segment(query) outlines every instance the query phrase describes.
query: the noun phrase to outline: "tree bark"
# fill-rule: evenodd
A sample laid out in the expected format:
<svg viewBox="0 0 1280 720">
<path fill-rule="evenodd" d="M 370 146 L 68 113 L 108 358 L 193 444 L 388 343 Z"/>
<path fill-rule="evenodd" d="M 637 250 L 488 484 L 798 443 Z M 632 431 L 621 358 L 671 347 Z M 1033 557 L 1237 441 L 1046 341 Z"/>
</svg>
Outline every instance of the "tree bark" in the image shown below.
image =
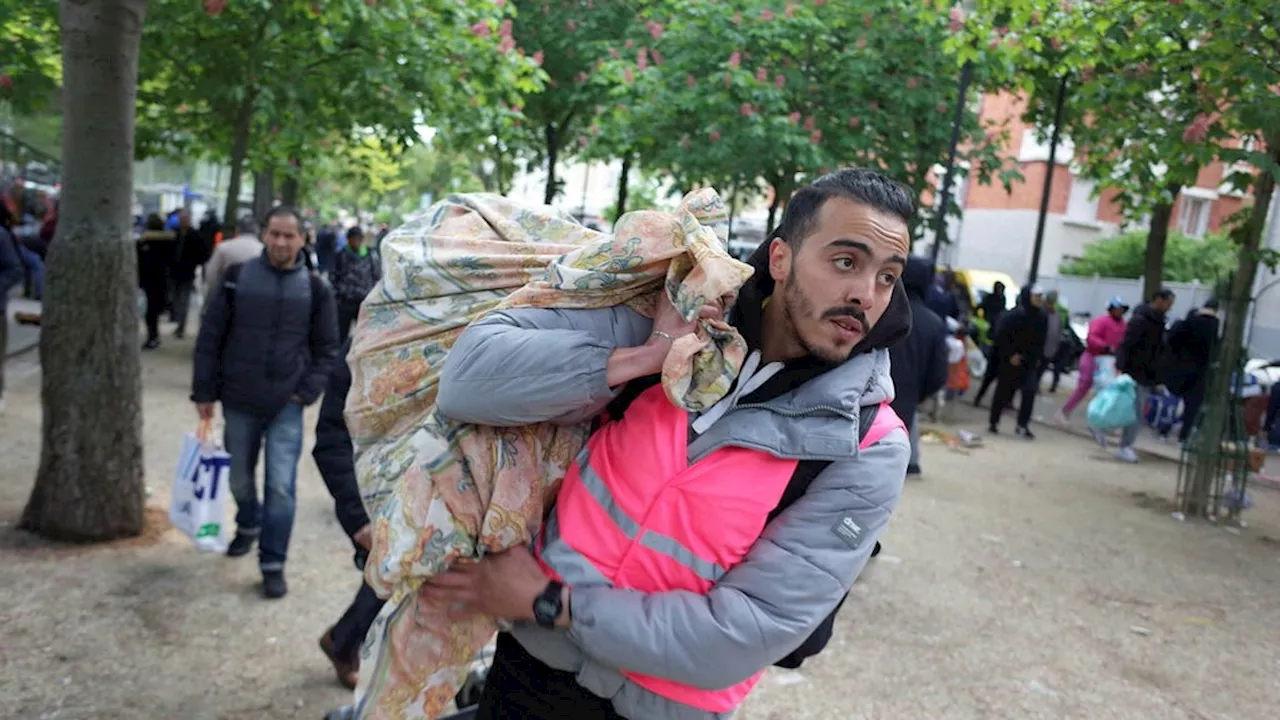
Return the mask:
<svg viewBox="0 0 1280 720">
<path fill-rule="evenodd" d="M 545 146 L 547 161 L 547 178 L 544 193 L 544 204 L 550 205 L 559 193 L 556 173 L 560 138 L 556 126 L 552 123 L 547 123 L 544 128 Z"/>
<path fill-rule="evenodd" d="M 1208 460 L 1222 452 L 1221 445 L 1227 424 L 1227 410 L 1231 401 L 1231 377 L 1241 365 L 1241 355 L 1252 290 L 1260 261 L 1260 248 L 1268 212 L 1272 203 L 1276 181 L 1273 173 L 1265 170 L 1258 174 L 1249 218 L 1235 233 L 1239 247 L 1237 267 L 1233 274 L 1230 292 L 1225 304 L 1226 316 L 1217 367 L 1211 374 L 1210 384 L 1205 395 L 1207 405 L 1201 429 L 1198 451 L 1200 459 L 1187 494 L 1182 498 L 1181 509 L 1187 515 L 1204 516 L 1213 510 L 1209 499 L 1216 479 L 1217 466 Z M 1280 163 L 1280 132 L 1265 138 L 1273 162 Z"/>
<path fill-rule="evenodd" d="M 298 207 L 300 198 L 299 177 L 301 170 L 301 161 L 296 158 L 290 160 L 290 172 L 283 180 L 281 188 L 281 204 L 292 207 Z"/>
<path fill-rule="evenodd" d="M 253 216 L 261 222 L 274 205 L 274 172 L 270 170 L 256 172 L 253 195 Z"/>
<path fill-rule="evenodd" d="M 239 214 L 239 200 L 245 161 L 249 146 L 254 99 L 253 94 L 247 94 L 236 114 L 233 129 L 233 139 L 230 160 L 230 174 L 224 211 L 223 221 L 225 237 L 234 237 Z"/>
<path fill-rule="evenodd" d="M 616 222 L 626 211 L 629 187 L 629 177 L 632 166 L 633 154 L 629 152 L 623 155 L 620 179 L 618 183 L 614 216 L 611 221 Z"/>
<path fill-rule="evenodd" d="M 1171 185 L 1166 188 L 1172 199 L 1167 203 L 1157 204 L 1153 209 L 1151 222 L 1147 238 L 1143 294 L 1141 301 L 1149 300 L 1161 287 L 1163 283 L 1164 262 L 1174 201 L 1182 188 L 1177 185 Z"/>
<path fill-rule="evenodd" d="M 64 173 L 57 235 L 48 252 L 48 284 L 43 307 L 40 349 L 43 418 L 41 458 L 35 485 L 20 522 L 23 528 L 52 539 L 83 542 L 103 541 L 140 534 L 144 523 L 144 469 L 138 323 L 135 294 L 137 286 L 136 253 L 131 234 L 132 170 L 139 43 L 147 0 L 61 0 L 60 5 L 64 81 L 62 150 Z"/>
</svg>

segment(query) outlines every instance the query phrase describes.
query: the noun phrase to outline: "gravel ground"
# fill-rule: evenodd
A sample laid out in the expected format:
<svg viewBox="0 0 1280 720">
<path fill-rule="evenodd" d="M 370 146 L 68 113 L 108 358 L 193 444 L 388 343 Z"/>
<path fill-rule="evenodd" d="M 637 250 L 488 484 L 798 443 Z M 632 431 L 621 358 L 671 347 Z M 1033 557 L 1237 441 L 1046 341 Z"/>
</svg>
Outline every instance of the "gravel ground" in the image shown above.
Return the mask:
<svg viewBox="0 0 1280 720">
<path fill-rule="evenodd" d="M 1244 530 L 1172 520 L 1167 502 L 1174 486 L 1174 465 L 1156 461 L 1123 467 L 1080 439 L 1045 429 L 1034 444 L 1002 436 L 965 455 L 936 444 L 925 446 L 923 479 L 910 482 L 880 558 L 869 570 L 842 612 L 833 646 L 798 672 L 771 671 L 738 715 L 738 720 L 1000 718 L 1275 719 L 1280 697 L 1280 494 L 1260 489 Z M 168 718 L 199 719 L 317 718 L 347 699 L 314 643 L 341 611 L 358 584 L 347 544 L 309 455 L 303 458 L 288 598 L 276 603 L 259 599 L 255 562 L 198 554 L 172 530 L 103 548 L 50 547 L 14 530 L 39 458 L 38 369 L 32 353 L 9 362 L 9 408 L 0 421 L 0 718 Z M 148 482 L 161 518 L 180 436 L 195 424 L 188 395 L 190 342 L 173 341 L 145 359 Z M 956 420 L 981 428 L 980 416 L 961 409 Z"/>
</svg>

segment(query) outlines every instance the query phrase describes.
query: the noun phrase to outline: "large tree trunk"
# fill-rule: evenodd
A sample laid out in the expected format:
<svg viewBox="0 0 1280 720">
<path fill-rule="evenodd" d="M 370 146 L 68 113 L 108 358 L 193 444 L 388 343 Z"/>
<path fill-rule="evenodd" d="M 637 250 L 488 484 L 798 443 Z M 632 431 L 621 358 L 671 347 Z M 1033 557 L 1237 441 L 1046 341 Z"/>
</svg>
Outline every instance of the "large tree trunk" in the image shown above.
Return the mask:
<svg viewBox="0 0 1280 720">
<path fill-rule="evenodd" d="M 144 525 L 144 477 L 138 323 L 135 294 L 137 286 L 136 253 L 131 236 L 132 170 L 138 53 L 147 0 L 61 0 L 60 9 L 64 78 L 62 152 L 65 164 L 57 235 L 50 247 L 40 346 L 43 419 L 41 459 L 35 485 L 22 517 L 21 527 L 52 539 L 89 542 L 139 535 Z"/>
<path fill-rule="evenodd" d="M 547 123 L 544 128 L 546 159 L 547 157 L 547 178 L 544 193 L 544 204 L 550 205 L 559 193 L 556 169 L 557 171 L 558 154 L 560 138 L 556 126 L 552 123 Z"/>
<path fill-rule="evenodd" d="M 230 174 L 224 211 L 223 221 L 225 237 L 233 237 L 236 232 L 236 226 L 239 215 L 239 199 L 245 160 L 247 155 L 250 137 L 254 98 L 252 94 L 248 94 L 237 111 L 232 129 L 233 139 L 230 160 Z"/>
<path fill-rule="evenodd" d="M 290 168 L 288 173 L 284 179 L 281 186 L 281 203 L 286 206 L 294 207 L 298 207 L 300 198 L 299 177 L 301 173 L 301 160 L 294 158 L 289 161 Z"/>
<path fill-rule="evenodd" d="M 1210 385 L 1206 394 L 1206 409 L 1200 432 L 1199 454 L 1201 459 L 1192 478 L 1191 486 L 1182 500 L 1182 511 L 1188 515 L 1206 515 L 1211 511 L 1210 494 L 1216 479 L 1216 463 L 1207 462 L 1209 458 L 1221 452 L 1221 444 L 1228 420 L 1227 414 L 1231 393 L 1230 379 L 1240 364 L 1251 293 L 1258 269 L 1262 237 L 1275 189 L 1276 179 L 1271 172 L 1264 171 L 1258 174 L 1254 189 L 1254 199 L 1248 220 L 1233 233 L 1239 246 L 1237 267 L 1233 274 L 1230 293 L 1225 306 L 1226 318 L 1216 372 L 1212 373 Z M 1272 161 L 1280 164 L 1280 132 L 1266 139 Z"/>
<path fill-rule="evenodd" d="M 1163 285 L 1163 268 L 1174 202 L 1181 189 L 1179 185 L 1172 185 L 1166 188 L 1171 199 L 1166 203 L 1159 203 L 1153 208 L 1152 217 L 1147 239 L 1143 294 L 1141 301 L 1149 300 Z"/>
<path fill-rule="evenodd" d="M 261 222 L 274 205 L 274 172 L 270 169 L 255 173 L 255 179 L 253 195 L 253 216 Z"/>
<path fill-rule="evenodd" d="M 614 216 L 611 221 L 616 222 L 626 211 L 629 187 L 629 176 L 632 168 L 633 154 L 629 152 L 623 156 L 620 178 L 618 182 Z"/>
</svg>

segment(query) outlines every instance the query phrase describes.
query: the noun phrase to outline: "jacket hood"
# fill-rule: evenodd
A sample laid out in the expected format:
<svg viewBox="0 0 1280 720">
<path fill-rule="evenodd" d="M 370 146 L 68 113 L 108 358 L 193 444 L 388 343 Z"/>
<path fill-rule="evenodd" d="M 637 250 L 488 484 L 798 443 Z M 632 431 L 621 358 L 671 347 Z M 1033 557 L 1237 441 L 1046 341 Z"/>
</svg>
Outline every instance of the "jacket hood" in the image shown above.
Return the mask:
<svg viewBox="0 0 1280 720">
<path fill-rule="evenodd" d="M 1166 318 L 1165 313 L 1159 311 L 1147 303 L 1143 303 L 1133 310 L 1133 315 L 1161 325 L 1165 324 Z"/>
<path fill-rule="evenodd" d="M 787 367 L 758 390 L 765 395 L 782 383 L 790 389 L 778 396 L 775 402 L 797 411 L 820 405 L 834 406 L 848 413 L 855 413 L 860 406 L 890 401 L 893 397 L 893 386 L 890 378 L 888 348 L 904 339 L 910 333 L 912 322 L 911 306 L 903 285 L 900 281 L 895 286 L 888 306 L 880 319 L 863 340 L 858 343 L 849 359 L 838 365 L 832 365 L 809 356 L 788 362 Z M 768 271 L 768 241 L 760 245 L 747 261 L 756 271 L 740 290 L 737 302 L 730 316 L 730 320 L 753 350 L 761 345 L 764 303 L 773 293 L 775 284 Z"/>
<path fill-rule="evenodd" d="M 934 282 L 935 270 L 933 266 L 927 259 L 913 255 L 908 258 L 902 277 L 902 283 L 908 294 L 923 297 L 925 293 Z"/>
</svg>

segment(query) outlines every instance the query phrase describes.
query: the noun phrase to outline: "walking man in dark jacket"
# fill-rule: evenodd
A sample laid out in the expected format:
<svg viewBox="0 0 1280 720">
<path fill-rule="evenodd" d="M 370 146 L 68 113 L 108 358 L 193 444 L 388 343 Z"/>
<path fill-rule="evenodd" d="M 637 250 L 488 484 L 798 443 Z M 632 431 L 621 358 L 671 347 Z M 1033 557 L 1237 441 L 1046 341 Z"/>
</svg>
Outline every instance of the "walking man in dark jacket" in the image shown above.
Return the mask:
<svg viewBox="0 0 1280 720">
<path fill-rule="evenodd" d="M 920 474 L 919 457 L 919 434 L 916 416 L 918 404 L 940 391 L 946 382 L 948 366 L 946 339 L 948 334 L 945 322 L 927 304 L 926 295 L 933 284 L 934 271 L 928 260 L 912 255 L 908 260 L 901 280 L 910 302 L 912 317 L 911 330 L 906 339 L 890 347 L 891 373 L 895 391 L 892 407 L 910 431 L 911 454 L 907 470 L 908 475 Z"/>
<path fill-rule="evenodd" d="M 1166 384 L 1172 393 L 1182 398 L 1183 404 L 1182 422 L 1179 434 L 1179 442 L 1186 443 L 1195 424 L 1207 387 L 1208 369 L 1213 358 L 1219 334 L 1218 301 L 1212 298 L 1201 308 L 1193 309 L 1185 319 L 1174 324 L 1169 333 L 1170 373 Z"/>
<path fill-rule="evenodd" d="M 171 320 L 177 326 L 173 335 L 177 338 L 183 338 L 197 271 L 209 258 L 210 250 L 192 224 L 189 211 L 185 210 L 179 211 L 174 258 L 170 273 L 170 283 Z"/>
<path fill-rule="evenodd" d="M 1021 399 L 1017 419 L 1016 434 L 1028 440 L 1035 439 L 1029 427 L 1036 395 L 1035 388 L 1040 377 L 1038 370 L 1047 332 L 1047 321 L 1043 308 L 1043 294 L 1036 288 L 1026 287 L 1021 291 L 1018 306 L 1004 317 L 995 332 L 993 359 L 999 363 L 998 378 L 989 417 L 989 432 L 997 433 L 1002 413 L 1016 392 L 1021 390 Z"/>
<path fill-rule="evenodd" d="M 345 341 L 357 317 L 361 303 L 381 278 L 381 267 L 379 254 L 368 247 L 362 229 L 357 226 L 349 229 L 347 246 L 337 252 L 330 278 L 337 300 L 338 325 L 340 338 Z"/>
<path fill-rule="evenodd" d="M 355 473 L 352 441 L 342 413 L 351 384 L 351 373 L 345 362 L 340 361 L 334 364 L 316 426 L 316 441 L 312 455 L 335 504 L 335 511 L 340 524 L 353 543 L 356 567 L 362 570 L 371 545 L 371 525 L 362 502 Z M 321 636 L 319 643 L 322 650 L 331 662 L 340 683 L 349 689 L 355 689 L 359 664 L 359 650 L 368 631 L 384 604 L 363 581 L 359 590 L 351 604 L 339 620 Z M 344 356 L 349 350 L 348 342 L 341 351 Z"/>
<path fill-rule="evenodd" d="M 226 269 L 204 312 L 195 354 L 192 398 L 202 419 L 212 419 L 216 402 L 221 402 L 226 425 L 224 443 L 231 457 L 230 486 L 237 505 L 237 532 L 226 554 L 231 557 L 245 556 L 260 538 L 259 566 L 263 576 L 263 594 L 270 599 L 282 597 L 288 592 L 283 571 L 294 518 L 296 469 L 303 442 L 303 408 L 319 399 L 339 351 L 334 300 L 326 282 L 305 267 L 301 253 L 304 240 L 301 217 L 292 208 L 276 207 L 266 216 L 263 256 Z M 254 481 L 258 454 L 265 447 L 265 476 L 263 498 L 260 502 Z"/>
<path fill-rule="evenodd" d="M 1138 420 L 1124 429 L 1117 457 L 1126 462 L 1135 463 L 1139 461 L 1133 447 L 1142 425 L 1143 410 L 1151 391 L 1164 381 L 1161 365 L 1165 359 L 1166 341 L 1166 314 L 1176 299 L 1175 292 L 1166 288 L 1156 292 L 1149 302 L 1135 309 L 1128 323 L 1125 335 L 1117 354 L 1117 369 L 1133 378 L 1137 386 L 1136 403 Z"/>
</svg>

